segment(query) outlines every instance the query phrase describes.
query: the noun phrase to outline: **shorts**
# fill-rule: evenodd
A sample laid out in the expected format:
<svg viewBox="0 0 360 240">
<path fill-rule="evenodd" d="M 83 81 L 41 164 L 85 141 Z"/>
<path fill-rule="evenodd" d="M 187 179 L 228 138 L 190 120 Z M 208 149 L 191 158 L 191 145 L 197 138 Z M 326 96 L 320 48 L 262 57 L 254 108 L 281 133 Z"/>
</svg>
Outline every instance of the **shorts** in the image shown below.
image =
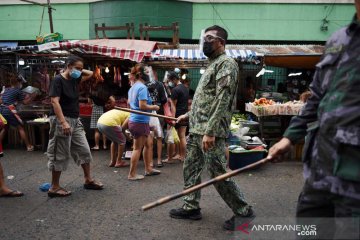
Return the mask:
<svg viewBox="0 0 360 240">
<path fill-rule="evenodd" d="M 154 133 L 154 136 L 157 138 L 164 138 L 164 135 L 163 130 L 161 124 L 159 120 L 159 118 L 155 117 L 151 117 L 150 120 L 149 124 L 151 131 L 155 132 Z"/>
<path fill-rule="evenodd" d="M 189 120 L 186 120 L 182 121 L 178 123 L 176 123 L 174 127 L 176 128 L 174 129 L 179 129 L 181 127 L 188 127 L 189 125 Z M 177 118 L 182 115 L 186 113 L 186 112 L 182 113 L 178 113 L 174 116 Z"/>
<path fill-rule="evenodd" d="M 175 129 L 179 129 L 181 127 L 188 127 L 189 125 L 189 121 L 185 120 L 187 121 L 183 121 L 175 124 Z"/>
<path fill-rule="evenodd" d="M 14 114 L 10 111 L 8 107 L 4 105 L 1 105 L 0 108 L 0 114 L 7 120 L 7 124 L 11 126 L 16 127 L 21 124 L 17 119 Z"/>
<path fill-rule="evenodd" d="M 136 139 L 142 136 L 146 136 L 146 137 L 150 134 L 150 130 L 149 123 L 142 123 L 130 122 L 129 120 L 128 124 L 129 130 L 132 135 L 134 139 Z"/>
<path fill-rule="evenodd" d="M 122 130 L 121 126 L 109 126 L 98 123 L 97 126 L 98 130 L 103 134 L 109 139 L 113 142 L 123 145 L 126 143 L 126 138 L 122 131 Z"/>
<path fill-rule="evenodd" d="M 87 139 L 86 138 L 84 129 L 82 124 L 79 118 L 73 118 L 65 117 L 71 128 L 71 135 L 69 136 L 64 135 L 62 131 L 62 127 L 60 123 L 55 116 L 50 116 L 50 122 L 49 141 L 47 151 L 48 163 L 48 167 L 50 171 L 65 171 L 71 158 L 74 160 L 77 165 L 81 165 L 92 161 L 92 157 Z"/>
</svg>

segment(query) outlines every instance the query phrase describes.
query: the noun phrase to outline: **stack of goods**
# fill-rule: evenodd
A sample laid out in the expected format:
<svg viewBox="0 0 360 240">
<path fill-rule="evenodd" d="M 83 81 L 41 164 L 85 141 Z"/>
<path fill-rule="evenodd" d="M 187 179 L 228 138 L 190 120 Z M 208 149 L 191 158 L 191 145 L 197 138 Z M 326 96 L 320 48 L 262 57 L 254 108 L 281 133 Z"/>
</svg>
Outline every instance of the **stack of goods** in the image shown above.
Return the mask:
<svg viewBox="0 0 360 240">
<path fill-rule="evenodd" d="M 275 103 L 273 100 L 269 100 L 265 98 L 261 98 L 259 99 L 255 99 L 255 101 L 251 103 L 246 103 L 245 107 L 246 111 L 250 112 L 256 115 L 257 116 L 261 116 L 282 115 L 298 115 L 303 107 L 304 103 L 303 103 L 299 101 L 291 101 L 283 104 L 279 103 Z"/>
</svg>

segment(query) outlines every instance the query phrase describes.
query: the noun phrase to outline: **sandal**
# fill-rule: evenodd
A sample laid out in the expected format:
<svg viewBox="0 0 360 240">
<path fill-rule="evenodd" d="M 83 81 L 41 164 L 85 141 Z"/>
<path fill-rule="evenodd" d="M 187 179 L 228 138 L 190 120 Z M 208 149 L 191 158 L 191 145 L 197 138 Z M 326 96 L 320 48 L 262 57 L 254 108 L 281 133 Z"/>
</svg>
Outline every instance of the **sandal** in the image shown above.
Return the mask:
<svg viewBox="0 0 360 240">
<path fill-rule="evenodd" d="M 24 194 L 22 192 L 15 190 L 12 191 L 5 194 L 1 194 L 0 197 L 10 198 L 17 197 L 22 197 Z"/>
<path fill-rule="evenodd" d="M 161 163 L 157 163 L 157 168 L 162 168 L 164 165 L 162 162 Z"/>
<path fill-rule="evenodd" d="M 57 189 L 54 191 L 50 191 L 49 189 L 48 193 L 48 197 L 52 198 L 57 197 L 67 197 L 71 195 L 71 191 L 67 191 L 67 190 L 61 187 Z M 59 191 L 63 191 L 66 193 L 59 193 Z"/>
<path fill-rule="evenodd" d="M 115 167 L 115 164 L 117 163 L 112 163 L 112 162 L 107 166 L 110 167 Z"/>
<path fill-rule="evenodd" d="M 135 181 L 144 179 L 144 176 L 142 175 L 137 175 L 139 174 L 135 175 L 134 177 L 128 177 L 128 180 Z"/>
<path fill-rule="evenodd" d="M 152 171 L 148 173 L 146 172 L 145 171 L 145 176 L 153 176 L 161 174 L 161 171 L 157 170 L 158 169 L 153 169 Z"/>
<path fill-rule="evenodd" d="M 94 151 L 99 151 L 100 150 L 99 147 L 92 147 L 91 150 Z"/>
<path fill-rule="evenodd" d="M 178 160 L 174 160 L 168 161 L 170 160 L 166 160 L 162 161 L 163 163 L 170 164 L 174 164 L 180 162 Z"/>
<path fill-rule="evenodd" d="M 117 165 L 116 163 L 114 167 L 117 168 L 122 168 L 130 166 L 130 164 L 125 162 L 124 163 Z"/>
<path fill-rule="evenodd" d="M 102 183 L 98 182 L 97 182 L 94 180 L 88 183 L 86 183 L 83 185 L 85 189 L 92 190 L 102 190 L 104 186 Z"/>
<path fill-rule="evenodd" d="M 34 151 L 34 146 L 29 146 L 31 147 L 27 147 L 27 151 L 29 152 Z"/>
</svg>

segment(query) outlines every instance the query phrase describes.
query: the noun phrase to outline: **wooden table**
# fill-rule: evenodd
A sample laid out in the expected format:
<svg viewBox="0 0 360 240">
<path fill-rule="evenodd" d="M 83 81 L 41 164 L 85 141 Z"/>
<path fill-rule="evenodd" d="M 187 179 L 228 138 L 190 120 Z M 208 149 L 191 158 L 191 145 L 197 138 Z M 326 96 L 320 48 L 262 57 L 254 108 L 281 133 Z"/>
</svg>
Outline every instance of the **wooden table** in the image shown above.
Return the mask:
<svg viewBox="0 0 360 240">
<path fill-rule="evenodd" d="M 38 128 L 40 131 L 40 142 L 42 151 L 46 152 L 49 138 L 49 132 L 50 126 L 49 122 L 43 122 L 30 120 L 26 122 L 31 128 Z M 36 142 L 35 131 L 30 131 L 32 132 L 29 132 L 30 138 L 29 136 L 31 144 L 36 145 Z"/>
</svg>

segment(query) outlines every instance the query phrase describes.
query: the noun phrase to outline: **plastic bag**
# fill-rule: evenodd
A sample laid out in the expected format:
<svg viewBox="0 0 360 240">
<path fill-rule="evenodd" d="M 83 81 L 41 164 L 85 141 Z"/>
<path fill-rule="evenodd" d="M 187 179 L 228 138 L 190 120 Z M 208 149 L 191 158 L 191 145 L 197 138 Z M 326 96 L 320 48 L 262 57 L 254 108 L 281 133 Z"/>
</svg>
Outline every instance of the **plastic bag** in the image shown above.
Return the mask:
<svg viewBox="0 0 360 240">
<path fill-rule="evenodd" d="M 163 105 L 164 111 L 164 115 L 170 117 L 172 117 L 172 111 L 171 113 L 170 105 L 169 101 L 167 102 Z M 175 121 L 168 119 L 165 118 L 165 122 L 170 125 L 172 126 L 175 125 Z"/>
<path fill-rule="evenodd" d="M 175 143 L 176 144 L 180 142 L 180 140 L 177 132 L 175 128 L 173 127 L 171 127 L 167 132 L 166 137 L 165 139 L 166 143 L 173 144 Z"/>
<path fill-rule="evenodd" d="M 166 142 L 166 143 L 170 144 L 174 144 L 174 138 L 172 132 L 172 128 L 174 127 L 172 127 L 167 131 L 166 136 L 165 140 Z"/>
<path fill-rule="evenodd" d="M 0 113 L 0 129 L 4 128 L 4 127 L 7 123 L 7 121 Z"/>
<path fill-rule="evenodd" d="M 171 132 L 173 136 L 174 142 L 176 144 L 180 142 L 180 140 L 177 132 L 175 128 L 173 127 L 171 127 Z"/>
</svg>

